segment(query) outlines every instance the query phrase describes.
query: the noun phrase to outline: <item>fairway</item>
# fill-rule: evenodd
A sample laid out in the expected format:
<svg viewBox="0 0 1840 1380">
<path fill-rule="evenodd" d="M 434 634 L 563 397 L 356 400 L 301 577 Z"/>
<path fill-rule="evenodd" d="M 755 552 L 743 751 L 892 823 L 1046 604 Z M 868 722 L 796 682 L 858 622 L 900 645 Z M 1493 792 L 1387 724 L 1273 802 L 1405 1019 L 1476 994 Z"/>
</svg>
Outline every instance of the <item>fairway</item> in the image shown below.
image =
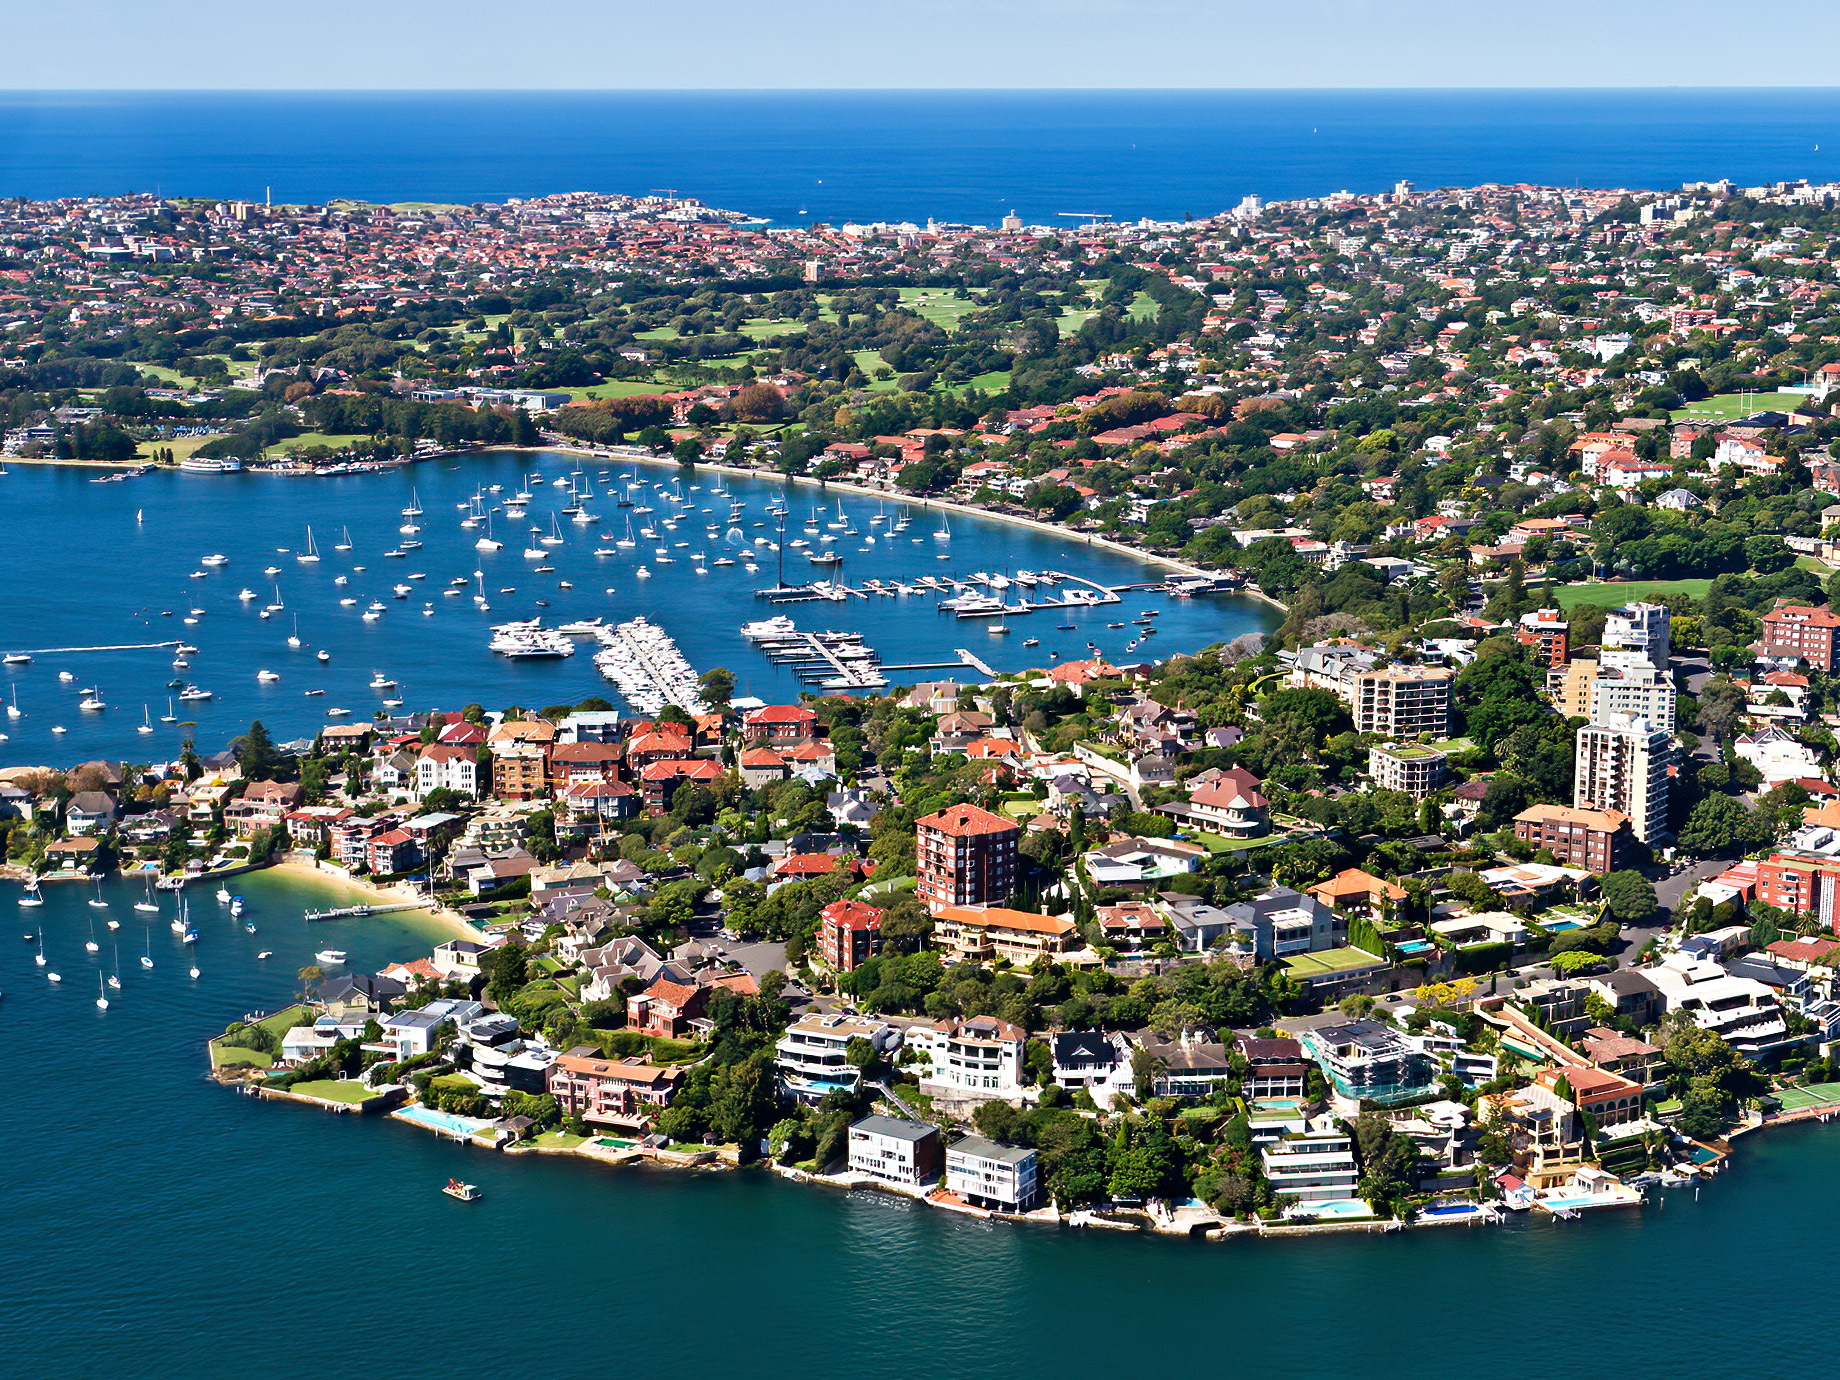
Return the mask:
<svg viewBox="0 0 1840 1380">
<path fill-rule="evenodd" d="M 1777 392 L 1721 393 L 1670 413 L 1673 421 L 1728 421 L 1762 411 L 1792 412 L 1809 402 L 1809 396 L 1802 394 Z"/>
<path fill-rule="evenodd" d="M 1583 605 L 1611 607 L 1630 602 L 1661 602 L 1676 594 L 1695 599 L 1703 599 L 1712 581 L 1706 577 L 1675 580 L 1616 582 L 1591 582 L 1561 586 L 1556 594 L 1560 609 L 1567 610 Z"/>
</svg>

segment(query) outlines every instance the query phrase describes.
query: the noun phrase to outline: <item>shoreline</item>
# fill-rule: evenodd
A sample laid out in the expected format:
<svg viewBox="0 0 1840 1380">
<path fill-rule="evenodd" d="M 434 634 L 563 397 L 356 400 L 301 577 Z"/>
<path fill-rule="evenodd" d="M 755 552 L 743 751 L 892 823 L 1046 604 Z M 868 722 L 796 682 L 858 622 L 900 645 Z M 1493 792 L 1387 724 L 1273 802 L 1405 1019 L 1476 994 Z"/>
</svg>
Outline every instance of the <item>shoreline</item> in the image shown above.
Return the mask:
<svg viewBox="0 0 1840 1380">
<path fill-rule="evenodd" d="M 410 900 L 421 903 L 415 909 L 388 912 L 395 918 L 405 920 L 419 916 L 448 932 L 450 938 L 480 941 L 485 937 L 471 922 L 448 908 L 428 902 L 425 897 L 405 889 L 378 886 L 367 879 L 301 862 L 289 860 L 272 863 L 260 870 L 296 880 L 315 879 L 348 892 L 358 904 L 381 905 L 399 905 Z"/>
</svg>

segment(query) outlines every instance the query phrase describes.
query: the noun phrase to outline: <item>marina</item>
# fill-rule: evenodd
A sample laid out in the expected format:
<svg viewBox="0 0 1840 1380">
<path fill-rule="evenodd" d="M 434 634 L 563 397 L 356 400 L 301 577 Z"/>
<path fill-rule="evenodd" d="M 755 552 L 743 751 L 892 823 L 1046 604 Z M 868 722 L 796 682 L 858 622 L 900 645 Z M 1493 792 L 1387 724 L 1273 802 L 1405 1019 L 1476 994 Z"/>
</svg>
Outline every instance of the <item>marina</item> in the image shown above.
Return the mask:
<svg viewBox="0 0 1840 1380">
<path fill-rule="evenodd" d="M 1172 655 L 1275 626 L 1276 609 L 1238 594 L 1182 592 L 1207 581 L 1087 544 L 1080 537 L 953 513 L 945 540 L 937 514 L 916 503 L 788 485 L 778 476 L 721 475 L 632 458 L 505 450 L 368 473 L 302 479 L 247 471 L 208 479 L 157 469 L 128 484 L 91 485 L 81 470 L 16 466 L 0 486 L 0 512 L 22 526 L 71 504 L 112 552 L 108 564 L 73 562 L 0 610 L 8 763 L 79 757 L 138 760 L 176 754 L 184 740 L 227 741 L 257 717 L 282 741 L 394 708 L 577 701 L 619 684 L 598 673 L 605 630 L 640 617 L 672 639 L 686 667 L 733 671 L 736 695 L 782 700 L 804 690 L 860 691 L 928 670 L 982 676 L 1086 656 Z M 878 674 L 848 658 L 769 659 L 739 629 L 751 617 L 819 607 L 827 616 L 799 618 L 803 628 L 847 630 L 872 652 Z M 1154 641 L 1130 652 L 1142 629 L 1129 623 L 1138 592 L 1162 611 Z M 370 684 L 377 667 L 415 668 L 412 683 L 391 691 Z M 837 550 L 842 562 L 818 568 L 800 558 L 812 546 Z M 504 549 L 480 550 L 489 516 Z M 110 712 L 80 711 L 86 686 Z M 628 678 L 642 696 L 656 683 L 641 671 Z M 300 563 L 310 523 L 317 561 Z"/>
</svg>

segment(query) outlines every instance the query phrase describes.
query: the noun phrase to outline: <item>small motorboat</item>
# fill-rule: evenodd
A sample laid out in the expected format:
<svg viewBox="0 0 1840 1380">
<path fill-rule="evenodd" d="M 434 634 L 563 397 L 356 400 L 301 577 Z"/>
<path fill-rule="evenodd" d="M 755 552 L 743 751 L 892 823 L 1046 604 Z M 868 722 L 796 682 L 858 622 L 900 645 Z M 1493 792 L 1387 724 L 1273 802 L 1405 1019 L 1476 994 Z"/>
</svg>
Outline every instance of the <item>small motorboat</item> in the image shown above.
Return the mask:
<svg viewBox="0 0 1840 1380">
<path fill-rule="evenodd" d="M 477 1185 L 450 1179 L 441 1191 L 446 1195 L 462 1201 L 476 1201 L 482 1196 L 482 1192 Z"/>
<path fill-rule="evenodd" d="M 330 949 L 315 952 L 315 958 L 318 962 L 328 964 L 343 964 L 347 956 L 346 951 Z"/>
<path fill-rule="evenodd" d="M 258 960 L 265 960 L 272 957 L 272 951 L 263 950 L 259 952 L 256 956 Z"/>
</svg>

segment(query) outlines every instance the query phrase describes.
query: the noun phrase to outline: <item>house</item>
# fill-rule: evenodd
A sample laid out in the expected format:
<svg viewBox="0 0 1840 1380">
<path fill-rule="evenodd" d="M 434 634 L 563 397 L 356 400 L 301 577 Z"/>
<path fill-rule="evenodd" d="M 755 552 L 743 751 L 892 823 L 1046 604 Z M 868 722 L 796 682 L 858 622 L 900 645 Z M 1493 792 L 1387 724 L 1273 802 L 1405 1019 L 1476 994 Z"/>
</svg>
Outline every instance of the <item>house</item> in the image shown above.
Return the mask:
<svg viewBox="0 0 1840 1380">
<path fill-rule="evenodd" d="M 1094 885 L 1103 888 L 1121 888 L 1140 892 L 1150 889 L 1160 890 L 1170 878 L 1196 873 L 1209 854 L 1201 845 L 1181 841 L 1144 838 L 1124 838 L 1091 850 L 1082 856 L 1082 862 Z"/>
<path fill-rule="evenodd" d="M 1701 1029 L 1710 1030 L 1747 1057 L 1760 1058 L 1790 1042 L 1785 1019 L 1774 992 L 1763 983 L 1750 978 L 1732 976 L 1719 963 L 1682 950 L 1669 954 L 1661 963 L 1642 970 L 1658 991 L 1664 1012 L 1686 1011 Z"/>
<path fill-rule="evenodd" d="M 1096 909 L 1096 919 L 1105 945 L 1119 956 L 1140 955 L 1168 937 L 1169 925 L 1163 914 L 1152 904 L 1145 902 L 1122 902 Z"/>
<path fill-rule="evenodd" d="M 966 1135 L 947 1148 L 945 1163 L 945 1188 L 972 1205 L 993 1211 L 1024 1212 L 1033 1207 L 1039 1194 L 1036 1152 L 1030 1148 L 1005 1145 L 974 1135 Z"/>
<path fill-rule="evenodd" d="M 785 758 L 771 748 L 755 747 L 741 753 L 738 764 L 743 785 L 749 789 L 756 789 L 785 780 L 790 774 L 791 768 Z"/>
<path fill-rule="evenodd" d="M 749 711 L 742 716 L 741 736 L 747 744 L 775 746 L 807 742 L 816 737 L 817 717 L 816 712 L 803 706 L 780 705 L 764 707 Z"/>
<path fill-rule="evenodd" d="M 1534 1081 L 1561 1096 L 1569 1089 L 1570 1099 L 1579 1110 L 1592 1116 L 1600 1127 L 1614 1127 L 1641 1117 L 1645 1089 L 1643 1084 L 1602 1068 L 1568 1065 L 1563 1068 L 1549 1066 L 1536 1071 Z"/>
<path fill-rule="evenodd" d="M 963 1102 L 998 1099 L 1016 1101 L 1024 1098 L 1023 1058 L 1027 1035 L 1020 1027 L 989 1016 L 970 1018 L 950 1018 L 909 1029 L 904 1046 L 931 1061 L 920 1070 L 920 1089 L 935 1098 Z"/>
<path fill-rule="evenodd" d="M 638 1057 L 608 1060 L 597 1047 L 578 1046 L 555 1058 L 548 1072 L 547 1088 L 565 1115 L 579 1115 L 586 1121 L 634 1130 L 645 1129 L 681 1085 L 687 1070 L 679 1066 L 655 1066 Z"/>
<path fill-rule="evenodd" d="M 687 1029 L 690 1022 L 704 1013 L 712 988 L 680 976 L 674 976 L 672 968 L 662 972 L 644 991 L 627 998 L 627 1027 L 642 1034 L 667 1038 L 679 1038 Z"/>
<path fill-rule="evenodd" d="M 1134 1081 L 1129 1043 L 1121 1033 L 1096 1031 L 1066 1031 L 1053 1036 L 1050 1042 L 1053 1059 L 1053 1082 L 1068 1091 L 1085 1090 L 1102 1109 L 1109 1108 L 1115 1095 L 1131 1093 Z"/>
<path fill-rule="evenodd" d="M 1175 1039 L 1167 1039 L 1147 1030 L 1133 1033 L 1131 1040 L 1148 1059 L 1152 1071 L 1151 1090 L 1156 1097 L 1199 1098 L 1208 1096 L 1232 1077 L 1232 1058 L 1229 1049 L 1209 1033 L 1184 1028 Z"/>
<path fill-rule="evenodd" d="M 874 1113 L 852 1124 L 849 1131 L 848 1162 L 850 1170 L 899 1187 L 921 1188 L 939 1179 L 945 1161 L 937 1127 Z"/>
<path fill-rule="evenodd" d="M 861 1085 L 861 1069 L 848 1057 L 851 1040 L 864 1040 L 875 1050 L 886 1055 L 902 1046 L 901 1034 L 887 1023 L 871 1018 L 834 1014 L 814 1014 L 792 1022 L 775 1045 L 776 1065 L 781 1093 L 800 1101 L 817 1102 L 834 1092 L 854 1092 Z"/>
<path fill-rule="evenodd" d="M 1321 952 L 1346 943 L 1348 917 L 1320 900 L 1286 887 L 1277 887 L 1247 902 L 1234 903 L 1223 910 L 1233 928 L 1249 936 L 1255 958 L 1264 961 L 1293 954 Z"/>
<path fill-rule="evenodd" d="M 422 858 L 421 845 L 406 829 L 398 827 L 375 835 L 366 841 L 365 864 L 374 876 L 388 876 L 401 873 L 418 864 Z"/>
<path fill-rule="evenodd" d="M 1392 919 L 1408 897 L 1405 889 L 1392 882 L 1374 876 L 1360 869 L 1349 867 L 1334 877 L 1311 888 L 1309 894 L 1323 904 L 1343 915 L 1360 915 L 1376 922 Z"/>
<path fill-rule="evenodd" d="M 1299 1041 L 1287 1037 L 1267 1038 L 1239 1035 L 1234 1038 L 1234 1051 L 1246 1062 L 1248 1069 L 1241 1079 L 1241 1095 L 1252 1100 L 1277 1098 L 1300 1099 L 1305 1097 L 1310 1063 Z"/>
<path fill-rule="evenodd" d="M 1355 1161 L 1351 1136 L 1341 1131 L 1308 1131 L 1288 1134 L 1263 1147 L 1261 1154 L 1264 1171 L 1279 1202 L 1293 1205 L 1350 1200 L 1358 1197 L 1359 1171 Z"/>
<path fill-rule="evenodd" d="M 98 790 L 81 792 L 71 797 L 66 808 L 66 828 L 70 834 L 82 837 L 106 833 L 113 827 L 117 814 L 116 802 L 107 793 Z"/>
</svg>

